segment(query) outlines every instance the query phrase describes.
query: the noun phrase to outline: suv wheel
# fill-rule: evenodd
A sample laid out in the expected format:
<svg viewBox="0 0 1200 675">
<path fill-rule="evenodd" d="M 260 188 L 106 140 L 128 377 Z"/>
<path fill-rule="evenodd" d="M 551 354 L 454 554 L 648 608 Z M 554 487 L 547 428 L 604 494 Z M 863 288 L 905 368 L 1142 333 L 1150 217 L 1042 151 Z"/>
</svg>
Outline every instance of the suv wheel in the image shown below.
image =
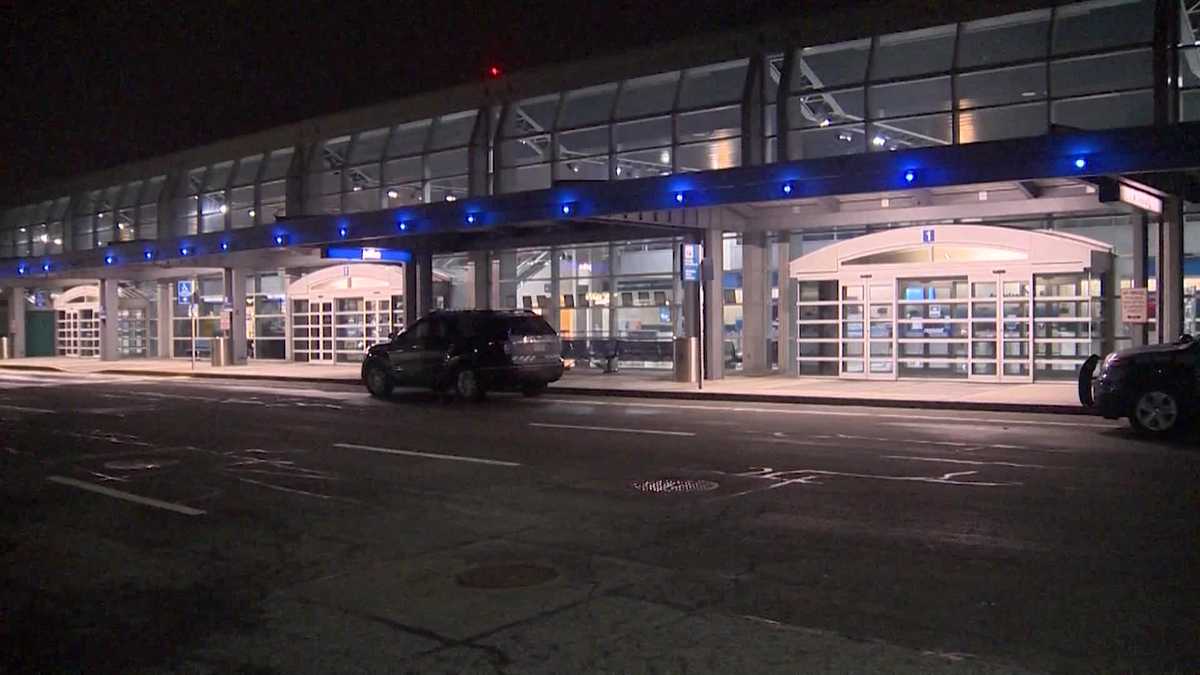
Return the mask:
<svg viewBox="0 0 1200 675">
<path fill-rule="evenodd" d="M 1129 417 L 1131 424 L 1135 430 L 1146 435 L 1163 436 L 1173 432 L 1178 425 L 1180 413 L 1180 403 L 1177 397 L 1171 392 L 1160 390 L 1147 390 L 1138 396 Z"/>
<path fill-rule="evenodd" d="M 455 379 L 455 391 L 462 399 L 475 402 L 480 401 L 484 398 L 485 392 L 476 371 L 468 368 L 465 368 L 457 372 Z"/>
<path fill-rule="evenodd" d="M 380 398 L 385 398 L 391 395 L 393 388 L 393 383 L 389 375 L 382 366 L 376 365 L 369 368 L 366 374 L 366 386 L 371 395 Z"/>
</svg>

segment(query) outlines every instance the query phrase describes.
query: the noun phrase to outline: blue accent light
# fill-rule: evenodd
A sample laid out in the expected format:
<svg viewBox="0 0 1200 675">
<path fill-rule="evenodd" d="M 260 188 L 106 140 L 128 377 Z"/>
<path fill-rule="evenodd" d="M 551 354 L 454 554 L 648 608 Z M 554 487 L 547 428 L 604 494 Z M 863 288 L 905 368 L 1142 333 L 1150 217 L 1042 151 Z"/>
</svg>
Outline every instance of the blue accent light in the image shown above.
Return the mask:
<svg viewBox="0 0 1200 675">
<path fill-rule="evenodd" d="M 1074 160 L 1074 165 L 1076 169 L 1084 169 L 1087 165 L 1087 161 L 1084 157 L 1079 157 Z"/>
<path fill-rule="evenodd" d="M 145 250 L 143 255 L 146 260 L 152 260 L 154 256 L 154 252 L 150 250 Z"/>
<path fill-rule="evenodd" d="M 227 251 L 230 249 L 230 245 L 228 241 L 224 241 L 220 242 L 220 249 L 223 251 Z"/>
<path fill-rule="evenodd" d="M 912 170 L 907 170 L 904 174 L 904 178 L 905 182 L 910 183 L 914 182 L 916 178 L 916 173 Z"/>
<path fill-rule="evenodd" d="M 468 225 L 472 225 L 476 223 L 477 219 L 475 214 L 471 213 L 466 216 L 465 220 Z"/>
<path fill-rule="evenodd" d="M 409 223 L 406 221 L 401 221 L 398 223 L 398 227 L 400 231 L 407 231 L 409 228 Z"/>
<path fill-rule="evenodd" d="M 190 255 L 191 251 L 192 250 L 185 246 L 179 249 L 179 253 L 183 256 L 186 257 Z"/>
<path fill-rule="evenodd" d="M 678 204 L 683 204 L 686 198 L 685 193 L 681 191 L 677 191 L 674 195 L 674 201 Z"/>
<path fill-rule="evenodd" d="M 104 262 L 106 265 L 110 265 L 114 264 L 116 260 L 113 255 L 106 255 L 104 258 Z"/>
<path fill-rule="evenodd" d="M 570 216 L 574 214 L 575 210 L 575 204 L 568 202 L 561 204 L 560 211 L 563 216 Z"/>
<path fill-rule="evenodd" d="M 783 184 L 782 189 L 783 194 L 789 195 L 793 192 L 794 188 L 794 184 L 790 181 Z"/>
<path fill-rule="evenodd" d="M 287 235 L 281 233 L 274 235 L 273 240 L 276 246 L 286 246 L 288 239 Z"/>
<path fill-rule="evenodd" d="M 18 274 L 23 276 L 27 274 L 28 270 L 27 266 L 24 264 L 20 264 L 17 268 Z"/>
<path fill-rule="evenodd" d="M 51 263 L 47 262 L 42 264 L 42 271 L 45 272 L 49 272 L 51 268 Z"/>
<path fill-rule="evenodd" d="M 338 228 L 338 233 L 341 238 L 346 238 L 348 235 L 348 229 L 345 225 Z"/>
</svg>

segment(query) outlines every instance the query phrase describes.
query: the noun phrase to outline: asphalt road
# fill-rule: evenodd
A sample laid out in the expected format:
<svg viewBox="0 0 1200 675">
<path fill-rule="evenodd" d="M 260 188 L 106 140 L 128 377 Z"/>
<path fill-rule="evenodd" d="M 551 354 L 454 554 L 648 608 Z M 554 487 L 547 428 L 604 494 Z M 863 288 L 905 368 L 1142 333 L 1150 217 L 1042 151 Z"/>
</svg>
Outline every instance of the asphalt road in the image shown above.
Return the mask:
<svg viewBox="0 0 1200 675">
<path fill-rule="evenodd" d="M 1121 424 L 1095 418 L 833 407 L 754 405 L 551 396 L 535 399 L 497 395 L 480 405 L 446 402 L 415 391 L 377 402 L 355 387 L 3 372 L 0 394 L 0 672 L 412 673 L 1198 672 L 1197 525 L 1199 454 L 1194 440 L 1166 446 L 1137 439 Z"/>
</svg>

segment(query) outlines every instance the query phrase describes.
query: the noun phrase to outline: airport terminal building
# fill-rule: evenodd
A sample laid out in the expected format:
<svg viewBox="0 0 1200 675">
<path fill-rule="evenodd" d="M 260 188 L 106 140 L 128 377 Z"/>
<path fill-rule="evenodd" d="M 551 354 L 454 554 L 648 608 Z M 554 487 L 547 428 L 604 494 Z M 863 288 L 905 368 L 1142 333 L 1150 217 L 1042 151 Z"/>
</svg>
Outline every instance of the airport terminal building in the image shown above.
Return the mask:
<svg viewBox="0 0 1200 675">
<path fill-rule="evenodd" d="M 670 369 L 675 338 L 699 337 L 707 379 L 737 371 L 806 377 L 1024 382 L 1071 379 L 1086 356 L 1200 330 L 1200 193 L 1200 14 L 1177 0 L 987 3 L 894 1 L 886 13 L 848 6 L 830 14 L 793 17 L 775 26 L 526 72 L 506 73 L 474 83 L 286 126 L 84 176 L 26 195 L 0 213 L 0 333 L 7 333 L 10 357 L 207 359 L 217 336 L 231 344 L 231 360 L 356 365 L 366 347 L 430 311 L 448 308 L 524 308 L 544 316 L 563 336 L 565 356 L 583 365 L 616 348 L 623 368 Z M 1121 290 L 1147 289 L 1146 322 L 1122 309 Z"/>
</svg>

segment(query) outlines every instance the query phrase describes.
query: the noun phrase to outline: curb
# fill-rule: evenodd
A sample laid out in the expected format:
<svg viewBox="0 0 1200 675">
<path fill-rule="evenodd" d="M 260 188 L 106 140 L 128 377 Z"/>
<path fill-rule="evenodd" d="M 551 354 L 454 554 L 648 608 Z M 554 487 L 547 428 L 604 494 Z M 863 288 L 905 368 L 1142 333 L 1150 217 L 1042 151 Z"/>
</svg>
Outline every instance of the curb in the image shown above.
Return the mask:
<svg viewBox="0 0 1200 675">
<path fill-rule="evenodd" d="M 229 374 L 201 372 L 202 373 L 145 370 L 133 369 L 105 369 L 93 372 L 99 374 L 145 376 L 171 378 L 220 379 L 235 380 L 260 381 L 302 382 L 307 383 L 325 383 L 347 385 L 361 385 L 361 378 L 328 378 L 293 376 L 285 376 L 233 373 Z"/>
<path fill-rule="evenodd" d="M 550 392 L 569 395 L 700 401 L 711 401 L 865 407 L 961 411 L 1027 413 L 1042 414 L 1095 416 L 1096 412 L 1081 406 L 1054 404 L 1035 404 L 961 401 L 935 401 L 784 395 L 724 393 L 707 394 L 700 392 L 674 391 L 650 391 L 630 389 L 593 389 L 584 387 L 558 386 L 551 385 Z"/>
<path fill-rule="evenodd" d="M 63 369 L 50 366 L 26 365 L 14 365 L 0 364 L 0 369 L 19 371 L 55 372 L 71 372 Z"/>
</svg>

